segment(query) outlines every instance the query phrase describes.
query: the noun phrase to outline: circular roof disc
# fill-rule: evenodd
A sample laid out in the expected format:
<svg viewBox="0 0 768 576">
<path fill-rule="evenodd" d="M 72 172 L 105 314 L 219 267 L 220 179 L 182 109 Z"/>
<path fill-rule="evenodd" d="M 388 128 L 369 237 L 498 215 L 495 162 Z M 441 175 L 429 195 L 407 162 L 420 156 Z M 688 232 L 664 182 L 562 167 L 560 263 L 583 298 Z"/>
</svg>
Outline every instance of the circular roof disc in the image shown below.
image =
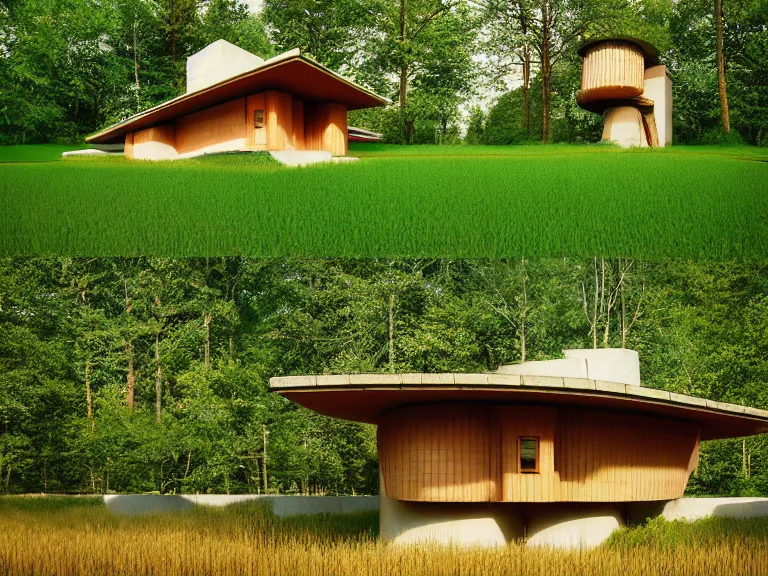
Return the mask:
<svg viewBox="0 0 768 576">
<path fill-rule="evenodd" d="M 646 66 L 650 66 L 659 64 L 659 51 L 655 46 L 643 40 L 634 37 L 626 36 L 612 36 L 610 37 L 600 37 L 595 39 L 591 39 L 582 44 L 577 51 L 580 56 L 584 57 L 588 49 L 593 46 L 606 42 L 625 42 L 633 44 L 639 48 L 645 57 Z"/>
</svg>

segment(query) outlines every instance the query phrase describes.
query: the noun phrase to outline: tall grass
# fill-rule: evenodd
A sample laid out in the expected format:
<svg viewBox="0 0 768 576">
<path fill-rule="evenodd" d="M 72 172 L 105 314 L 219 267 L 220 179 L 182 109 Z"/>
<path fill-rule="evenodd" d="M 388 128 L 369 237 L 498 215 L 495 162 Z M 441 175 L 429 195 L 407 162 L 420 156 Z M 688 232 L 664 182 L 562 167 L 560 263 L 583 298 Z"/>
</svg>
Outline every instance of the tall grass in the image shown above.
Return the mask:
<svg viewBox="0 0 768 576">
<path fill-rule="evenodd" d="M 562 153 L 538 146 L 530 156 L 464 156 L 370 157 L 353 164 L 287 169 L 268 164 L 214 160 L 165 163 L 84 160 L 49 163 L 0 165 L 0 255 L 138 256 L 155 255 L 182 257 L 222 255 L 356 257 L 457 257 L 474 258 L 586 256 L 627 256 L 645 259 L 673 258 L 767 258 L 768 248 L 768 163 L 709 154 L 603 150 L 599 147 L 568 147 L 578 153 Z"/>
<path fill-rule="evenodd" d="M 221 510 L 200 508 L 187 512 L 118 519 L 99 506 L 55 507 L 51 508 L 44 502 L 35 509 L 0 504 L 0 574 L 17 576 L 44 575 L 66 576 L 80 574 L 111 576 L 154 575 L 172 576 L 261 574 L 278 576 L 431 574 L 482 575 L 612 576 L 729 575 L 765 574 L 768 567 L 768 523 L 762 521 L 762 532 L 739 534 L 738 523 L 728 532 L 709 541 L 677 542 L 670 546 L 661 546 L 657 540 L 637 541 L 620 534 L 611 544 L 594 550 L 567 552 L 526 548 L 516 543 L 495 550 L 467 550 L 424 546 L 400 548 L 380 542 L 375 535 L 376 513 L 345 516 L 321 516 L 278 519 L 260 504 L 248 503 Z"/>
</svg>

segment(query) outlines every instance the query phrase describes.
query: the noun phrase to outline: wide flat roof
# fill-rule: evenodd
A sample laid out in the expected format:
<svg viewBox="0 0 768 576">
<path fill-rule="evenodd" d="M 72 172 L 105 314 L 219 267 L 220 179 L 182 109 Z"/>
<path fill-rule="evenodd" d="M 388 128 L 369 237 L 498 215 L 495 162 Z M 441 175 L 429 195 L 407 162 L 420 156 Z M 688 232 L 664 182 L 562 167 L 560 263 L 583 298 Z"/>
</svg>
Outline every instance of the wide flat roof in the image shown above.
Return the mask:
<svg viewBox="0 0 768 576">
<path fill-rule="evenodd" d="M 203 89 L 182 95 L 145 110 L 87 137 L 85 142 L 97 144 L 115 143 L 122 142 L 126 133 L 147 128 L 172 121 L 179 117 L 247 95 L 269 90 L 287 92 L 309 103 L 323 103 L 328 102 L 344 104 L 351 110 L 391 104 L 389 99 L 377 95 L 371 91 L 345 78 L 303 55 L 296 49 L 266 61 L 258 67 Z"/>
<path fill-rule="evenodd" d="M 321 414 L 348 420 L 377 424 L 382 413 L 400 406 L 449 402 L 524 403 L 595 408 L 656 415 L 694 422 L 701 425 L 701 440 L 746 436 L 768 432 L 768 411 L 639 386 L 590 379 L 500 374 L 430 373 L 396 374 L 311 375 L 270 378 L 270 389 L 291 400 Z"/>
</svg>

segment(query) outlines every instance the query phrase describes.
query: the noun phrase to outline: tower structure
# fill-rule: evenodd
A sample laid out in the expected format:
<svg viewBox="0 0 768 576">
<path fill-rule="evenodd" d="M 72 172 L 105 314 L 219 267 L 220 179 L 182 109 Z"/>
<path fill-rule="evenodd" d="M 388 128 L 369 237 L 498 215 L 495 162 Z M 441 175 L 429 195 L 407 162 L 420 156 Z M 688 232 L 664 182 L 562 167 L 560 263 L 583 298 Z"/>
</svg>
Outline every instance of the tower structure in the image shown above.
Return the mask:
<svg viewBox="0 0 768 576">
<path fill-rule="evenodd" d="M 604 120 L 603 141 L 612 141 L 623 147 L 662 147 L 672 144 L 672 88 L 665 66 L 660 63 L 658 50 L 652 44 L 633 38 L 608 38 L 591 41 L 580 48 L 579 53 L 583 58 L 581 88 L 576 97 L 578 105 L 586 110 L 603 115 Z"/>
</svg>

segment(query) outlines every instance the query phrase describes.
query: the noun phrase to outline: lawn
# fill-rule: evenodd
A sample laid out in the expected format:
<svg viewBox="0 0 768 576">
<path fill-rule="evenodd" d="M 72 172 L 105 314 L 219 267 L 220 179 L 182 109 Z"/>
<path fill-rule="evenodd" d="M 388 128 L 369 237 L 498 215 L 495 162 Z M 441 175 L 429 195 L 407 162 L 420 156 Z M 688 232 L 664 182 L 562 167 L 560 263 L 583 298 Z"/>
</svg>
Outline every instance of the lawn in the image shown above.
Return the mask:
<svg viewBox="0 0 768 576">
<path fill-rule="evenodd" d="M 768 252 L 768 150 L 745 147 L 677 147 L 661 150 L 621 150 L 604 145 L 491 147 L 392 146 L 363 144 L 352 147 L 360 162 L 291 169 L 280 166 L 264 155 L 231 155 L 165 163 L 129 162 L 122 158 L 76 158 L 50 162 L 0 164 L 0 255 L 136 256 L 157 255 L 180 257 L 220 255 L 358 257 L 452 257 L 476 258 L 584 256 L 601 255 L 656 259 L 665 257 L 766 259 Z M 30 147 L 30 156 L 40 155 Z"/>
<path fill-rule="evenodd" d="M 0 498 L 0 573 L 17 576 L 97 574 L 101 576 L 255 575 L 292 576 L 362 574 L 367 576 L 401 574 L 418 576 L 430 574 L 492 576 L 510 575 L 585 576 L 679 576 L 764 574 L 768 561 L 768 518 L 744 520 L 711 519 L 689 524 L 655 521 L 644 527 L 621 530 L 599 549 L 569 552 L 528 548 L 517 543 L 491 550 L 438 548 L 426 546 L 395 548 L 377 539 L 377 512 L 338 516 L 309 516 L 278 519 L 261 504 L 249 503 L 218 509 L 200 507 L 188 512 L 121 518 L 109 513 L 98 498 L 5 498 Z"/>
</svg>

